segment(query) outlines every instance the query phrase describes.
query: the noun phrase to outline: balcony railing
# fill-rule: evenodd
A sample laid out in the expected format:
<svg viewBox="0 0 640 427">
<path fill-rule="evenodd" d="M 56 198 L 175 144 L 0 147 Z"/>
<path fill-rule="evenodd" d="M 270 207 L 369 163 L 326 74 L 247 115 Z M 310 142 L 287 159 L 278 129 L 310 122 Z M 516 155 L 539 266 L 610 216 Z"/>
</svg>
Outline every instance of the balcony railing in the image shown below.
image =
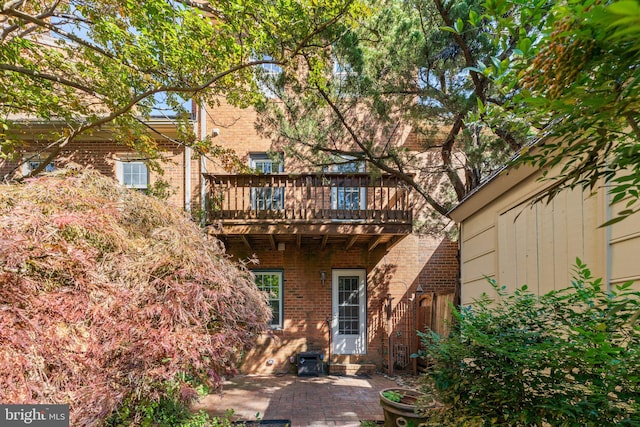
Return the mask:
<svg viewBox="0 0 640 427">
<path fill-rule="evenodd" d="M 410 189 L 397 177 L 390 175 L 384 175 L 373 177 L 366 173 L 326 173 L 322 174 L 219 175 L 207 174 L 208 186 L 208 216 L 209 222 L 216 220 L 283 220 L 294 222 L 360 221 L 375 223 L 395 223 L 410 224 L 412 220 L 412 213 L 409 196 Z"/>
</svg>

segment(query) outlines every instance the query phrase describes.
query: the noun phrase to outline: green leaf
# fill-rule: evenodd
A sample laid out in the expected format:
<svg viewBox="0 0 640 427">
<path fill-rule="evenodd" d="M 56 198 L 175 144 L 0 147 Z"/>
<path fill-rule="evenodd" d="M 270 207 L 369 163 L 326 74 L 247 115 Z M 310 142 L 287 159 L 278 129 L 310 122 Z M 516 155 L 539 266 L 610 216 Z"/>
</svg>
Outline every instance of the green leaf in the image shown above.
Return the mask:
<svg viewBox="0 0 640 427">
<path fill-rule="evenodd" d="M 620 215 L 615 217 L 610 220 L 606 221 L 606 222 L 599 226 L 599 228 L 607 227 L 622 221 L 628 217 L 628 215 Z"/>
<path fill-rule="evenodd" d="M 472 9 L 469 13 L 469 22 L 472 26 L 476 26 L 478 23 L 478 19 L 479 17 L 477 12 L 473 10 Z"/>
<path fill-rule="evenodd" d="M 611 13 L 619 15 L 633 15 L 640 16 L 640 5 L 637 1 L 631 0 L 623 0 L 621 1 L 615 2 L 607 6 L 606 10 Z"/>
<path fill-rule="evenodd" d="M 456 34 L 460 33 L 456 29 L 449 26 L 442 26 L 441 25 L 440 30 Z"/>
</svg>

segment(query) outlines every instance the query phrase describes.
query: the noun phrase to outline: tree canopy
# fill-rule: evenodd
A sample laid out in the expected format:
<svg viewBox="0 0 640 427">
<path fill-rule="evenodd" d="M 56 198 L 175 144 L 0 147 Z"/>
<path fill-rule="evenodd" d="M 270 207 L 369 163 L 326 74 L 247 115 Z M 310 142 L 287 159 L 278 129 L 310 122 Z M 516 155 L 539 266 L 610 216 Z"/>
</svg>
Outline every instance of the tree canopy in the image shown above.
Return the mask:
<svg viewBox="0 0 640 427">
<path fill-rule="evenodd" d="M 335 161 L 336 157 L 368 162 L 370 172 L 381 171 L 397 175 L 418 192 L 433 211 L 442 216 L 485 178 L 525 144 L 529 129 L 527 121 L 515 115 L 497 120 L 486 112 L 488 108 L 501 108 L 512 94 L 506 92 L 482 71 L 513 56 L 519 39 L 516 35 L 502 44 L 494 43 L 495 22 L 482 18 L 482 3 L 475 0 L 444 2 L 437 0 L 371 2 L 372 14 L 362 18 L 358 26 L 338 30 L 323 59 L 307 57 L 296 69 L 284 71 L 284 75 L 273 84 L 282 102 L 265 105 L 262 116 L 262 130 L 278 138 L 281 148 L 290 155 L 321 166 Z M 540 30 L 528 21 L 519 26 L 521 32 L 527 34 Z"/>
<path fill-rule="evenodd" d="M 520 20 L 528 19 L 540 23 L 540 32 L 534 37 L 526 38 L 516 56 L 500 70 L 488 70 L 486 75 L 507 90 L 516 90 L 507 107 L 521 116 L 526 116 L 533 126 L 544 133 L 544 140 L 530 152 L 524 153 L 518 162 L 531 164 L 547 172 L 560 165 L 560 174 L 548 177 L 556 181 L 546 196 L 552 197 L 564 188 L 582 187 L 588 190 L 601 185 L 603 180 L 613 195 L 612 203 L 622 202 L 622 208 L 612 221 L 619 221 L 639 210 L 640 180 L 640 67 L 640 2 L 633 0 L 609 1 L 573 0 L 555 4 L 547 11 L 541 6 L 539 1 L 511 2 L 486 1 L 485 5 L 487 19 L 497 20 L 498 34 L 515 34 Z M 504 43 L 504 37 L 496 37 L 496 43 Z M 512 12 L 517 9 L 521 11 L 520 16 Z"/>
<path fill-rule="evenodd" d="M 370 3 L 373 13 L 360 20 L 359 25 L 337 32 L 322 62 L 310 57 L 301 66 L 273 82 L 283 103 L 268 104 L 264 109 L 262 129 L 278 138 L 283 151 L 322 166 L 338 158 L 367 161 L 370 171 L 380 170 L 401 176 L 439 215 L 445 215 L 452 204 L 460 200 L 514 155 L 546 172 L 561 164 L 564 168 L 547 195 L 578 185 L 594 188 L 602 177 L 613 186 L 614 201 L 628 203 L 620 218 L 635 212 L 640 191 L 638 103 L 638 34 L 640 30 L 640 6 L 637 0 L 606 2 L 579 0 L 558 3 L 545 0 L 515 1 L 477 0 L 391 0 Z M 531 142 L 542 138 L 546 141 L 530 151 Z M 409 129 L 415 132 L 416 140 L 408 139 Z"/>
<path fill-rule="evenodd" d="M 179 142 L 201 148 L 212 143 L 208 141 L 195 142 L 185 121 L 188 117 L 185 100 L 214 103 L 219 96 L 236 105 L 244 106 L 254 101 L 257 93 L 251 67 L 266 63 L 284 64 L 303 53 L 310 56 L 319 44 L 322 33 L 333 24 L 362 12 L 353 2 L 293 0 L 280 1 L 244 0 L 240 1 L 146 0 L 141 2 L 125 0 L 42 0 L 38 1 L 11 0 L 0 3 L 0 122 L 1 154 L 7 158 L 18 151 L 22 140 L 15 135 L 16 123 L 26 120 L 52 123 L 52 130 L 37 136 L 45 145 L 49 158 L 42 162 L 42 168 L 73 140 L 106 127 L 112 132 L 116 141 L 152 157 L 158 148 L 143 122 L 160 107 L 171 109 L 185 133 Z"/>
</svg>

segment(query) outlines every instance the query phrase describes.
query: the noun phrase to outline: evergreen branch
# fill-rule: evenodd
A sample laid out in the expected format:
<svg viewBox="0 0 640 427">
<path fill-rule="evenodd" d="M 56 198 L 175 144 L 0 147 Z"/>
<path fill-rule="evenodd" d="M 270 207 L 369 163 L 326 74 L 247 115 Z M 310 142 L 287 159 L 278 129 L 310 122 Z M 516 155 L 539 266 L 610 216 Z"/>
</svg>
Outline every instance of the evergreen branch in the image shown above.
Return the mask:
<svg viewBox="0 0 640 427">
<path fill-rule="evenodd" d="M 316 84 L 315 85 L 317 90 L 336 116 L 341 124 L 348 132 L 352 140 L 362 151 L 367 161 L 379 168 L 379 169 L 399 178 L 413 188 L 439 213 L 444 216 L 447 216 L 447 209 L 439 203 L 420 185 L 416 182 L 412 176 L 399 170 L 389 166 L 372 153 L 360 139 L 355 131 L 349 124 L 347 120 L 340 110 L 330 98 L 326 92 Z"/>
<path fill-rule="evenodd" d="M 463 121 L 464 115 L 460 112 L 456 117 L 452 126 L 446 138 L 441 150 L 441 156 L 447 177 L 453 186 L 457 196 L 458 200 L 462 200 L 467 193 L 466 188 L 460 177 L 453 167 L 453 159 L 452 155 L 456 137 L 462 129 L 464 125 Z"/>
<path fill-rule="evenodd" d="M 474 67 L 477 65 L 474 59 L 469 46 L 461 35 L 457 33 L 452 33 L 452 37 L 461 50 L 467 67 Z M 486 102 L 486 93 L 487 81 L 485 77 L 476 71 L 470 71 L 470 75 L 474 84 L 476 96 L 484 103 Z M 445 24 L 450 27 L 454 26 L 453 22 L 449 14 L 449 9 L 444 6 L 442 0 L 433 0 L 439 13 Z"/>
</svg>

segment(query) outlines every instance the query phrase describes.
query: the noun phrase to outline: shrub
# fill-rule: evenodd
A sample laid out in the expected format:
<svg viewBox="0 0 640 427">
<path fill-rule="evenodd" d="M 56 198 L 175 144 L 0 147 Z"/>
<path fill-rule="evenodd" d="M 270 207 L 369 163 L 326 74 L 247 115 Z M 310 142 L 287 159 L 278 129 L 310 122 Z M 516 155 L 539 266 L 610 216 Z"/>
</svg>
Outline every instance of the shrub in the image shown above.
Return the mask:
<svg viewBox="0 0 640 427">
<path fill-rule="evenodd" d="M 482 425 L 581 425 L 640 425 L 640 328 L 637 323 L 640 312 L 640 293 L 631 290 L 631 283 L 616 286 L 614 291 L 604 291 L 601 279 L 594 279 L 586 266 L 577 259 L 576 276 L 570 288 L 538 297 L 523 287 L 509 294 L 492 282 L 499 296 L 497 301 L 492 301 L 485 295 L 470 308 L 455 310 L 453 332 L 449 337 L 440 337 L 435 334 L 423 334 L 424 356 L 431 360 L 433 368 L 424 378 L 432 383 L 443 402 L 449 406 L 459 424 Z"/>
<path fill-rule="evenodd" d="M 202 395 L 208 393 L 208 387 L 202 384 L 198 384 L 196 380 L 179 374 L 175 380 L 165 382 L 163 393 L 159 400 L 152 400 L 145 398 L 135 401 L 125 401 L 106 421 L 106 425 L 110 427 L 202 427 L 229 427 L 233 425 L 232 419 L 233 411 L 229 411 L 222 417 L 211 417 L 204 411 L 192 412 L 184 401 L 182 390 L 185 384 L 189 384 Z"/>
<path fill-rule="evenodd" d="M 19 403 L 70 403 L 72 425 L 99 425 L 115 410 L 126 404 L 134 412 L 128 415 L 135 425 L 145 417 L 137 403 L 158 402 L 166 395 L 168 382 L 175 382 L 180 400 L 186 403 L 197 394 L 190 382 L 180 380 L 181 374 L 213 388 L 220 386 L 223 377 L 236 373 L 237 356 L 264 330 L 271 316 L 265 295 L 256 288 L 250 271 L 230 261 L 219 241 L 208 237 L 179 210 L 170 208 L 162 201 L 125 189 L 94 171 L 80 171 L 68 169 L 20 184 L 0 185 L 0 401 Z"/>
</svg>

